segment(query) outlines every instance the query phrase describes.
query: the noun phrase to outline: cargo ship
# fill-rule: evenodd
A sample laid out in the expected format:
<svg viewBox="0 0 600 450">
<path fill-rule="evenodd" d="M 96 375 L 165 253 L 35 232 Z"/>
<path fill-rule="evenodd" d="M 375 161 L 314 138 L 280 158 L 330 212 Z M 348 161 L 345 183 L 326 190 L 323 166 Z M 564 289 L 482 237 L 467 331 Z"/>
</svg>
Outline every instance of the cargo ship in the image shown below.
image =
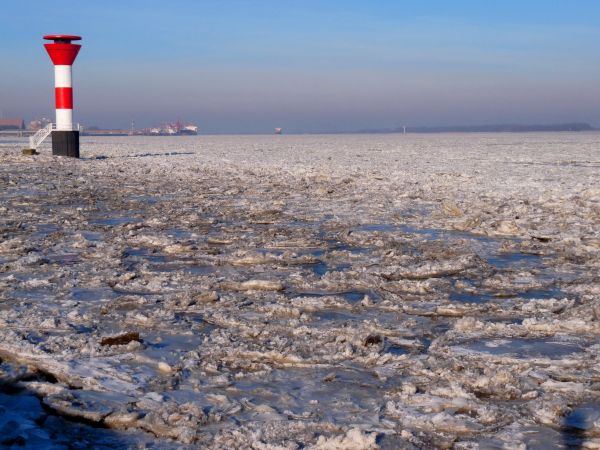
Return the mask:
<svg viewBox="0 0 600 450">
<path fill-rule="evenodd" d="M 197 135 L 198 133 L 198 126 L 191 124 L 186 124 L 179 128 L 179 134 L 182 135 Z"/>
<path fill-rule="evenodd" d="M 159 126 L 155 127 L 140 129 L 135 129 L 133 121 L 130 130 L 122 129 L 100 129 L 94 126 L 87 128 L 87 127 L 82 130 L 81 135 L 90 136 L 173 136 L 198 135 L 198 126 L 191 123 L 182 123 L 178 121 L 174 123 L 163 123 Z"/>
<path fill-rule="evenodd" d="M 159 126 L 161 127 L 154 127 L 149 129 L 147 134 L 154 136 L 169 136 L 192 135 L 198 135 L 198 126 L 193 124 L 189 123 L 184 124 L 179 121 L 175 123 L 164 123 Z"/>
</svg>

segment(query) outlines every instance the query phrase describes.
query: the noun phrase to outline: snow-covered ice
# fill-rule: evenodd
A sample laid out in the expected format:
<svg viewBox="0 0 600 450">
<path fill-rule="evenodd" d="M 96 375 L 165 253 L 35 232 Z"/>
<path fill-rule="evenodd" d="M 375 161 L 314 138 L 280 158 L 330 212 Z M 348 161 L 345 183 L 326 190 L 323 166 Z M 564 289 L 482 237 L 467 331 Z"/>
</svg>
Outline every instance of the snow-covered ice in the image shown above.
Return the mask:
<svg viewBox="0 0 600 450">
<path fill-rule="evenodd" d="M 21 141 L 0 140 L 0 443 L 44 449 L 103 444 L 114 447 L 156 446 L 162 448 L 348 448 L 600 448 L 600 134 L 540 134 L 240 136 L 82 138 L 82 160 L 52 157 L 47 146 L 34 158 L 20 155 Z"/>
</svg>

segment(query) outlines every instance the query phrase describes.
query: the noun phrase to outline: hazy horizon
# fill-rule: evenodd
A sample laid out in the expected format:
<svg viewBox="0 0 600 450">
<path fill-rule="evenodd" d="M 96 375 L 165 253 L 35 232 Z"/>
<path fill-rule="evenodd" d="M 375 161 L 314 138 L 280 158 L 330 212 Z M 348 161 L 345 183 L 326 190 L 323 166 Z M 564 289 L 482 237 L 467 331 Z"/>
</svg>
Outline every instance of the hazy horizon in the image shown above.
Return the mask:
<svg viewBox="0 0 600 450">
<path fill-rule="evenodd" d="M 106 128 L 128 128 L 133 119 L 139 128 L 179 119 L 197 123 L 203 133 L 261 133 L 280 127 L 289 132 L 346 132 L 372 128 L 506 124 L 540 124 L 584 122 L 600 126 L 600 63 L 598 59 L 600 4 L 585 0 L 567 2 L 531 0 L 525 5 L 515 0 L 490 5 L 474 1 L 432 1 L 414 4 L 386 1 L 369 4 L 357 1 L 306 2 L 184 1 L 166 3 L 157 1 L 105 2 L 93 5 L 62 1 L 44 2 L 33 0 L 24 9 L 15 3 L 4 5 L 0 23 L 4 42 L 0 48 L 0 109 L 4 116 L 54 116 L 53 70 L 43 47 L 42 35 L 52 33 L 82 34 L 84 45 L 74 67 L 75 121 Z"/>
</svg>

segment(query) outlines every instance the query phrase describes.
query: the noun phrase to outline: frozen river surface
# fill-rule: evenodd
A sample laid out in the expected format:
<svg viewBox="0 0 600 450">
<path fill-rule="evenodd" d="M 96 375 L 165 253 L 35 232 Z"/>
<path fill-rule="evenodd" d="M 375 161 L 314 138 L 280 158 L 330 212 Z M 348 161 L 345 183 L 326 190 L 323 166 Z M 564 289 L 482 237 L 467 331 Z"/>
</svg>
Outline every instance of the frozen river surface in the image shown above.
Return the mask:
<svg viewBox="0 0 600 450">
<path fill-rule="evenodd" d="M 35 157 L 21 156 L 18 141 L 0 141 L 0 445 L 40 448 L 252 448 L 257 449 L 600 448 L 600 134 L 563 134 L 236 136 L 82 138 L 82 160 L 51 157 L 47 146 Z"/>
</svg>

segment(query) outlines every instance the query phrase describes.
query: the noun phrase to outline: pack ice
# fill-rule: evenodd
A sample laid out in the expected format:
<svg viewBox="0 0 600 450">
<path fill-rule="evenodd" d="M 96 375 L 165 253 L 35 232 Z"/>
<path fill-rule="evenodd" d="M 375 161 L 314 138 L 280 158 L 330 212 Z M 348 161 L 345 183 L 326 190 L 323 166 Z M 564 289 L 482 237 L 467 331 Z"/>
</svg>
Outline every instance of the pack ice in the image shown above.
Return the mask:
<svg viewBox="0 0 600 450">
<path fill-rule="evenodd" d="M 20 141 L 0 140 L 0 444 L 30 448 L 134 448 L 375 449 L 600 448 L 600 134 L 549 134 L 245 136 L 82 138 L 82 160 L 53 157 L 45 146 L 38 157 L 21 156 Z"/>
</svg>

